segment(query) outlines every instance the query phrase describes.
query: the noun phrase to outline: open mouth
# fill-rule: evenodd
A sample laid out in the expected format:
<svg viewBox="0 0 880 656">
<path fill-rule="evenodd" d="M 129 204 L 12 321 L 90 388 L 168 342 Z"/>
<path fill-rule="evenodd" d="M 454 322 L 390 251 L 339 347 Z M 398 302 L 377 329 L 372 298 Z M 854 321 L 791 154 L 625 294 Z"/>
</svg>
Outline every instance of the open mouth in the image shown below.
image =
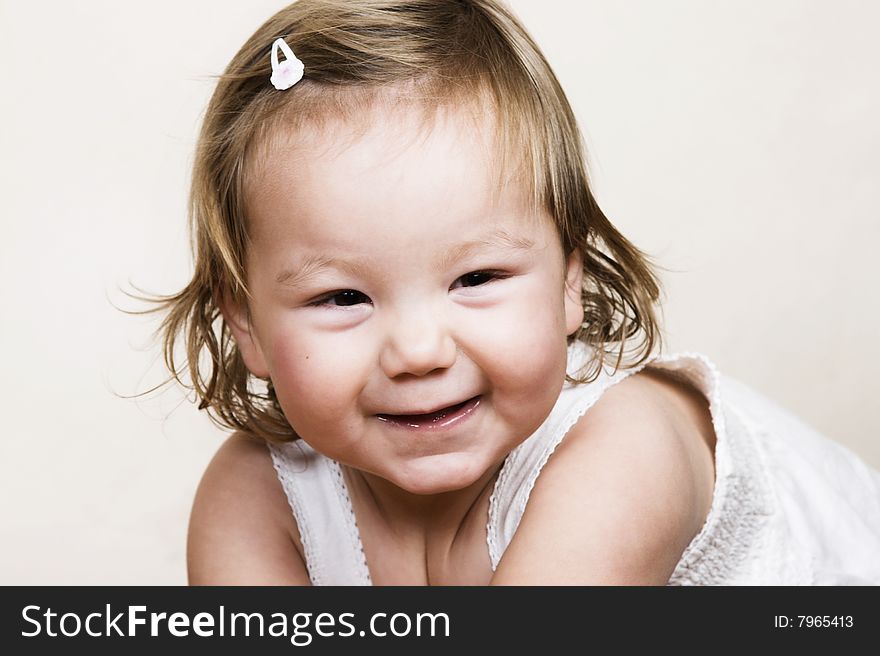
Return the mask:
<svg viewBox="0 0 880 656">
<path fill-rule="evenodd" d="M 479 406 L 481 397 L 477 396 L 460 403 L 427 414 L 377 414 L 376 417 L 380 420 L 404 428 L 428 430 L 445 428 L 459 422 L 468 416 Z"/>
</svg>

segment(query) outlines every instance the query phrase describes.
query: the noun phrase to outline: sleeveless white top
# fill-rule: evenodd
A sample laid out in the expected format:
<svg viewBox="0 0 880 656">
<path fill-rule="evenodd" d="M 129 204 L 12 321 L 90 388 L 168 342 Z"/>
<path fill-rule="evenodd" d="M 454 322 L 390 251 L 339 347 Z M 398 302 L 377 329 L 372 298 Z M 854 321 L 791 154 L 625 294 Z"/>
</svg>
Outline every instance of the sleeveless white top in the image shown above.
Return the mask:
<svg viewBox="0 0 880 656">
<path fill-rule="evenodd" d="M 636 368 L 613 372 L 606 368 L 595 381 L 580 386 L 565 383 L 553 410 L 541 426 L 506 457 L 489 501 L 487 545 L 493 572 L 513 537 L 541 469 L 575 422 L 613 385 L 646 366 L 661 368 L 694 385 L 708 400 L 716 437 L 715 458 L 716 480 L 711 508 L 703 527 L 686 548 L 671 577 L 669 585 L 819 585 L 880 584 L 880 473 L 869 467 L 848 449 L 820 434 L 794 416 L 736 380 L 721 375 L 706 357 L 697 353 L 682 353 L 656 357 Z M 310 578 L 313 585 L 372 585 L 348 490 L 338 463 L 299 441 L 268 447 L 297 524 Z M 568 349 L 568 373 L 576 374 L 590 351 L 578 342 Z"/>
</svg>

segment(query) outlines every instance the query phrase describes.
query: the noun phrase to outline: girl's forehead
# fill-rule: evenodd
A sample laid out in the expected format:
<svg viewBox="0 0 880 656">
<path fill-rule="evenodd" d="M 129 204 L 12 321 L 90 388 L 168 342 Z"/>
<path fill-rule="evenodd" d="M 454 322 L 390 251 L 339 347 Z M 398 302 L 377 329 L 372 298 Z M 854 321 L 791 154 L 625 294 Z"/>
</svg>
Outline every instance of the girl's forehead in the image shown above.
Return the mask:
<svg viewBox="0 0 880 656">
<path fill-rule="evenodd" d="M 356 116 L 328 116 L 319 122 L 295 123 L 281 123 L 275 127 L 262 150 L 262 168 L 274 168 L 296 159 L 301 166 L 339 167 L 355 165 L 359 162 L 366 166 L 392 162 L 399 157 L 425 157 L 433 154 L 448 158 L 468 158 L 481 168 L 495 168 L 495 120 L 488 114 L 477 114 L 462 107 L 445 107 L 429 108 L 416 105 L 393 105 L 379 102 L 373 104 Z M 260 175 L 257 184 L 266 178 Z"/>
<path fill-rule="evenodd" d="M 502 170 L 497 153 L 494 117 L 488 114 L 478 115 L 464 110 L 442 109 L 427 115 L 419 109 L 396 107 L 384 112 L 380 106 L 359 121 L 327 120 L 321 126 L 280 127 L 265 155 L 248 191 L 248 220 L 255 239 L 264 230 L 272 233 L 295 217 L 351 217 L 368 214 L 409 212 L 414 217 L 439 219 L 450 216 L 471 217 L 492 213 L 532 214 L 522 169 Z"/>
</svg>

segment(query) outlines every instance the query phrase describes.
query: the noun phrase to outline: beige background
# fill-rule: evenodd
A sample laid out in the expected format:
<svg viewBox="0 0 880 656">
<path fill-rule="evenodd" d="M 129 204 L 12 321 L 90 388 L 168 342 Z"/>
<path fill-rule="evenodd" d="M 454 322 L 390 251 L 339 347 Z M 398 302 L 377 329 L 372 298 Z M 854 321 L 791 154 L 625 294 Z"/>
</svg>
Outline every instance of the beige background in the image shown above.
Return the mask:
<svg viewBox="0 0 880 656">
<path fill-rule="evenodd" d="M 15 1 L 0 4 L 2 237 L 0 244 L 4 365 L 0 396 L 5 423 L 0 449 L 0 584 L 176 584 L 185 582 L 185 532 L 190 503 L 201 472 L 223 436 L 177 389 L 136 403 L 115 397 L 149 388 L 164 376 L 158 350 L 148 338 L 156 319 L 127 317 L 111 306 L 134 307 L 119 290 L 131 282 L 154 292 L 170 292 L 184 285 L 190 270 L 185 233 L 186 185 L 197 126 L 217 75 L 248 35 L 283 3 L 267 0 L 159 0 L 149 3 L 88 0 Z M 667 332 L 672 350 L 700 350 L 716 361 L 722 371 L 756 387 L 880 468 L 875 416 L 878 356 L 877 245 L 880 234 L 880 81 L 878 77 L 880 4 L 863 1 L 610 1 L 514 0 L 512 4 L 535 36 L 566 87 L 588 138 L 595 191 L 606 211 L 632 240 L 676 272 L 665 274 Z"/>
</svg>

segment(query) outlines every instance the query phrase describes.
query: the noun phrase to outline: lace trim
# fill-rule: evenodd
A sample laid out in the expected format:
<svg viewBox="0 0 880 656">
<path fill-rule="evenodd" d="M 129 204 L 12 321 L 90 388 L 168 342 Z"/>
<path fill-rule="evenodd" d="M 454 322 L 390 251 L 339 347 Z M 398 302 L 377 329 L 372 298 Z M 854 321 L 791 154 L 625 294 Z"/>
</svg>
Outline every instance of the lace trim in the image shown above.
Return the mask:
<svg viewBox="0 0 880 656">
<path fill-rule="evenodd" d="M 495 572 L 503 551 L 499 545 L 496 536 L 499 523 L 499 515 L 498 502 L 499 490 L 506 488 L 509 472 L 514 469 L 514 465 L 522 451 L 521 444 L 505 458 L 489 499 L 488 519 L 486 527 L 487 543 L 490 559 L 491 569 Z"/>
<path fill-rule="evenodd" d="M 368 585 L 373 585 L 363 546 L 353 509 L 353 504 L 346 484 L 344 480 L 342 470 L 338 462 L 328 458 L 328 465 L 333 475 L 332 478 L 338 497 L 343 508 L 343 515 L 346 534 L 357 552 L 356 561 L 357 576 Z"/>
<path fill-rule="evenodd" d="M 733 431 L 726 434 L 728 443 L 723 447 L 732 465 L 732 470 L 716 478 L 716 485 L 711 508 L 704 526 L 687 547 L 669 580 L 668 585 L 721 585 L 734 581 L 751 554 L 766 522 L 775 511 L 775 506 L 763 466 L 754 441 L 755 430 L 739 412 L 729 405 L 725 408 L 728 415 L 742 426 L 742 432 Z"/>
<path fill-rule="evenodd" d="M 322 585 L 324 581 L 324 574 L 322 565 L 316 555 L 315 542 L 311 528 L 312 522 L 308 511 L 295 492 L 295 484 L 291 474 L 295 472 L 293 454 L 287 453 L 290 449 L 299 447 L 294 443 L 283 445 L 267 444 L 275 470 L 284 490 L 298 528 L 303 549 L 305 562 L 310 580 L 314 586 Z"/>
<path fill-rule="evenodd" d="M 707 387 L 713 428 L 716 434 L 715 463 L 716 475 L 711 507 L 704 525 L 685 550 L 667 585 L 717 585 L 731 582 L 749 557 L 762 528 L 774 509 L 765 470 L 754 440 L 755 429 L 734 407 L 722 404 L 720 373 L 713 362 L 700 353 L 686 352 L 655 359 L 654 363 L 663 364 L 685 359 L 696 360 L 704 366 L 699 376 L 708 370 L 709 380 L 703 381 Z M 735 421 L 729 426 L 741 429 L 728 431 L 728 418 Z"/>
<path fill-rule="evenodd" d="M 704 525 L 684 551 L 667 585 L 708 585 L 729 583 L 741 569 L 751 553 L 765 523 L 774 510 L 766 474 L 754 440 L 755 428 L 734 408 L 721 402 L 721 375 L 712 361 L 700 353 L 686 352 L 657 358 L 652 362 L 661 365 L 688 359 L 698 361 L 703 367 L 696 372 L 703 380 L 704 396 L 707 390 L 712 422 L 716 437 L 714 460 L 716 472 L 712 503 Z M 680 369 L 672 369 L 673 374 Z"/>
</svg>

